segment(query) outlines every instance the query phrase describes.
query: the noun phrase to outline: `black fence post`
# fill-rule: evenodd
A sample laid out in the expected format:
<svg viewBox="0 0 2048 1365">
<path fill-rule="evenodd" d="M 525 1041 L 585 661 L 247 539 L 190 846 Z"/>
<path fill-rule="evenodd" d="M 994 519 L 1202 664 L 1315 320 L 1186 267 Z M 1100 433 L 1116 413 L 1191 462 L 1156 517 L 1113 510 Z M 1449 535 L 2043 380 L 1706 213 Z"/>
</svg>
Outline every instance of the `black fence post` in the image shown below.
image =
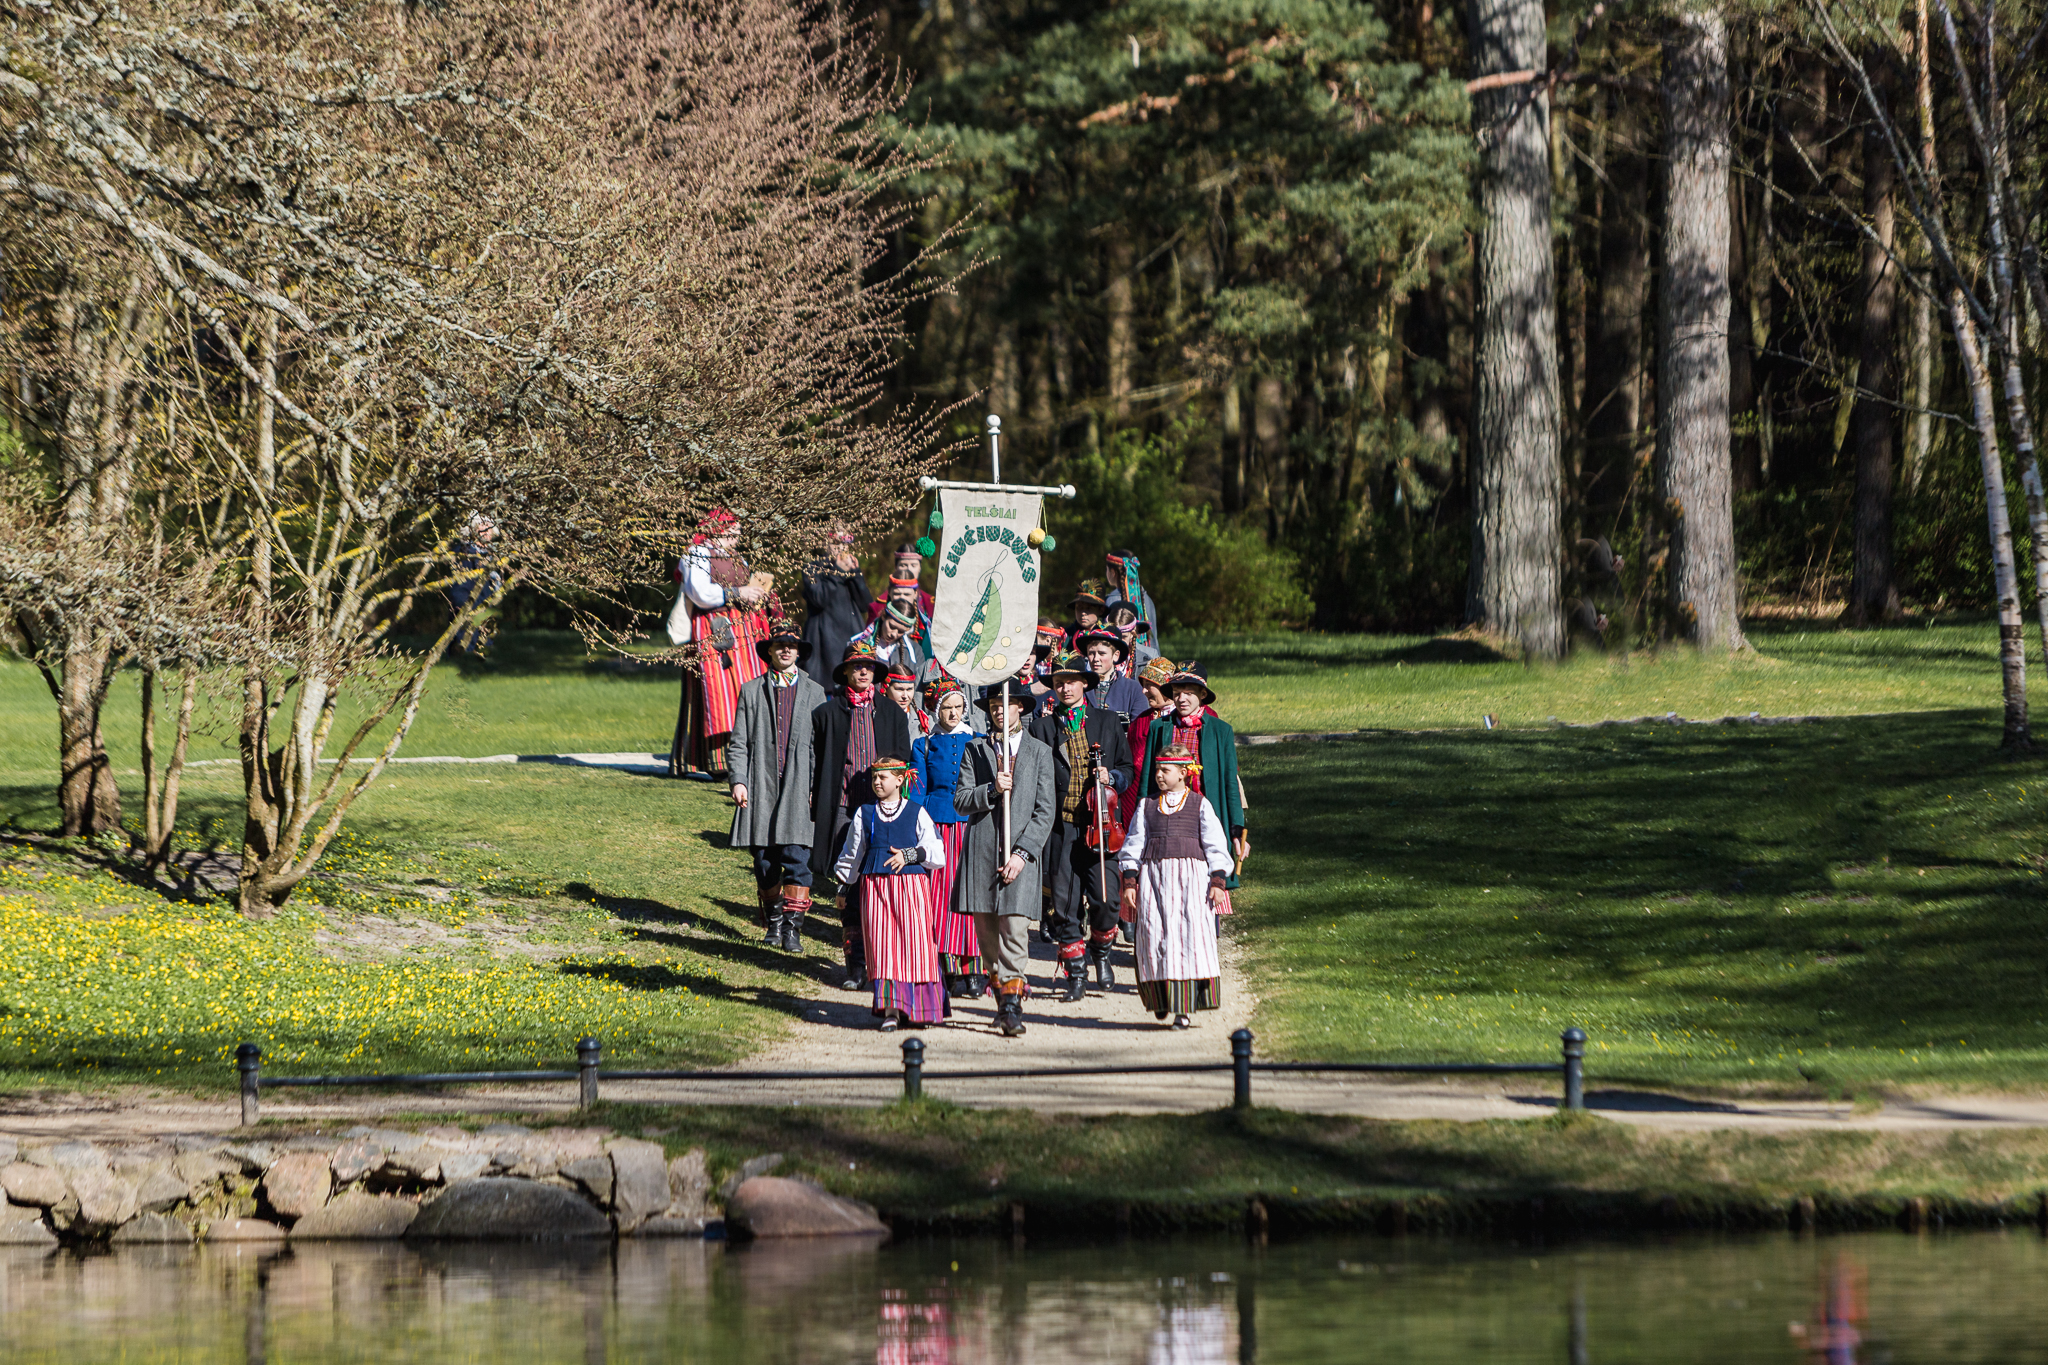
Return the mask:
<svg viewBox="0 0 2048 1365">
<path fill-rule="evenodd" d="M 906 1100 L 917 1100 L 922 1098 L 922 1073 L 925 1045 L 921 1038 L 912 1037 L 904 1040 L 901 1047 L 903 1059 L 903 1095 Z"/>
<path fill-rule="evenodd" d="M 1241 1027 L 1230 1035 L 1232 1059 L 1234 1074 L 1234 1107 L 1240 1109 L 1251 1108 L 1251 1064 L 1253 1040 L 1254 1036 L 1249 1029 Z"/>
<path fill-rule="evenodd" d="M 579 1076 L 579 1108 L 589 1109 L 598 1103 L 598 1070 L 602 1060 L 602 1046 L 596 1039 L 585 1036 L 577 1045 Z"/>
<path fill-rule="evenodd" d="M 254 1126 L 259 1120 L 259 1098 L 261 1049 L 252 1043 L 243 1043 L 237 1048 L 236 1057 L 240 1078 L 241 1126 Z"/>
<path fill-rule="evenodd" d="M 1586 1034 L 1576 1026 L 1571 1026 L 1562 1035 L 1564 1109 L 1571 1111 L 1584 1111 L 1583 1059 Z"/>
</svg>

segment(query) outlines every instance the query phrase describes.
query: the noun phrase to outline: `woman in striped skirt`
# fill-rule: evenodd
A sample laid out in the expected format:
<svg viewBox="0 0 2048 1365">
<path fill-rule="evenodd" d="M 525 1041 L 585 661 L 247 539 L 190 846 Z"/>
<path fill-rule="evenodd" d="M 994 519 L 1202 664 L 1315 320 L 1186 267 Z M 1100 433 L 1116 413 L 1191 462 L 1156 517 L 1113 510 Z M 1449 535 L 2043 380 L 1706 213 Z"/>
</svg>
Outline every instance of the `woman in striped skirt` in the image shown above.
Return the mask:
<svg viewBox="0 0 2048 1365">
<path fill-rule="evenodd" d="M 911 768 L 902 759 L 886 757 L 877 759 L 871 770 L 876 802 L 862 806 L 848 827 L 845 844 L 833 871 L 841 888 L 836 905 L 843 916 L 849 887 L 858 881 L 868 977 L 873 989 L 873 1011 L 885 1032 L 895 1030 L 901 1021 L 920 1026 L 949 1016 L 950 1005 L 940 980 L 933 930 L 931 873 L 946 866 L 946 852 L 926 811 L 904 794 Z"/>
<path fill-rule="evenodd" d="M 972 914 L 960 909 L 953 892 L 968 824 L 953 806 L 953 794 L 966 748 L 977 736 L 967 721 L 966 695 L 957 680 L 943 675 L 924 686 L 925 710 L 936 717 L 932 733 L 914 740 L 912 763 L 915 773 L 913 792 L 937 829 L 945 854 L 944 866 L 931 872 L 934 933 L 942 977 L 949 994 L 978 999 L 985 991 L 987 982 Z"/>
<path fill-rule="evenodd" d="M 1173 1028 L 1189 1028 L 1193 1012 L 1219 1008 L 1221 991 L 1216 912 L 1225 898 L 1224 879 L 1234 866 L 1223 828 L 1211 805 L 1189 789 L 1190 770 L 1200 771 L 1193 752 L 1183 745 L 1168 745 L 1154 761 L 1153 782 L 1156 794 L 1140 802 L 1119 857 L 1123 917 L 1134 922 L 1138 994 L 1161 1021 L 1173 1014 Z"/>
</svg>

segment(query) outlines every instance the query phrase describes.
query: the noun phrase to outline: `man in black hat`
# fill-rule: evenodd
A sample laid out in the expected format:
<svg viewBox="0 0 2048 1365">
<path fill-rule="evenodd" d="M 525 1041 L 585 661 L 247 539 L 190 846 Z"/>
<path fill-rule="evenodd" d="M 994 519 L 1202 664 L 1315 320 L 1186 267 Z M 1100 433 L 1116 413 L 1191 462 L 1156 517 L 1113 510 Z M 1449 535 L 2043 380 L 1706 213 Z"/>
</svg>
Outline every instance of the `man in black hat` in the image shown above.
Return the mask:
<svg viewBox="0 0 2048 1365">
<path fill-rule="evenodd" d="M 801 951 L 801 925 L 810 903 L 811 849 L 814 839 L 812 713 L 827 700 L 824 691 L 801 667 L 811 649 L 790 621 L 777 617 L 756 647 L 769 670 L 741 685 L 726 759 L 735 807 L 730 846 L 751 850 L 766 944 L 793 952 Z"/>
<path fill-rule="evenodd" d="M 1087 966 L 1094 966 L 1097 984 L 1108 990 L 1114 983 L 1109 954 L 1117 936 L 1118 911 L 1104 876 L 1105 851 L 1088 847 L 1083 834 L 1096 818 L 1086 799 L 1090 784 L 1101 789 L 1104 812 L 1114 812 L 1117 796 L 1135 780 L 1124 724 L 1113 714 L 1089 705 L 1086 696 L 1094 676 L 1077 656 L 1067 655 L 1050 674 L 1056 700 L 1054 706 L 1032 720 L 1028 732 L 1051 748 L 1055 761 L 1054 779 L 1055 819 L 1042 859 L 1052 879 L 1050 927 L 1066 981 L 1066 1001 L 1083 999 Z"/>
<path fill-rule="evenodd" d="M 989 713 L 989 733 L 970 743 L 961 763 L 953 796 L 955 810 L 969 819 L 955 884 L 959 907 L 975 916 L 977 939 L 984 956 L 993 962 L 991 977 L 997 992 L 996 1025 L 1006 1038 L 1024 1034 L 1022 1005 L 1028 991 L 1029 927 L 1039 910 L 1042 855 L 1055 815 L 1054 756 L 1026 731 L 1024 721 L 1033 708 L 1023 689 L 1011 684 L 1005 706 L 1003 684 L 984 688 L 979 704 Z M 1004 805 L 1008 804 L 1009 855 L 1003 853 Z"/>
<path fill-rule="evenodd" d="M 1083 632 L 1075 644 L 1085 661 L 1090 677 L 1087 699 L 1089 705 L 1115 714 L 1121 724 L 1127 726 L 1134 717 L 1147 711 L 1150 704 L 1140 683 L 1120 672 L 1117 666 L 1129 655 L 1130 647 L 1116 630 L 1106 628 Z"/>
</svg>

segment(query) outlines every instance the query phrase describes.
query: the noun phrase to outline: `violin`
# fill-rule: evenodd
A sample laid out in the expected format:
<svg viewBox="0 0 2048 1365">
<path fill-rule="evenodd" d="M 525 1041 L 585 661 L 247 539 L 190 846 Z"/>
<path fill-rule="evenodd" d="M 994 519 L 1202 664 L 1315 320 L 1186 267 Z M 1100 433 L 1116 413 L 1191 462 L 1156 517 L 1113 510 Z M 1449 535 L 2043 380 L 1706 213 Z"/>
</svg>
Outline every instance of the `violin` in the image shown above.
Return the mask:
<svg viewBox="0 0 2048 1365">
<path fill-rule="evenodd" d="M 1128 835 L 1121 818 L 1121 804 L 1113 790 L 1105 788 L 1092 780 L 1088 786 L 1086 801 L 1092 818 L 1084 830 L 1084 846 L 1106 853 L 1114 853 L 1121 850 Z M 1092 745 L 1091 750 L 1091 765 L 1097 770 L 1101 765 L 1101 745 Z"/>
</svg>

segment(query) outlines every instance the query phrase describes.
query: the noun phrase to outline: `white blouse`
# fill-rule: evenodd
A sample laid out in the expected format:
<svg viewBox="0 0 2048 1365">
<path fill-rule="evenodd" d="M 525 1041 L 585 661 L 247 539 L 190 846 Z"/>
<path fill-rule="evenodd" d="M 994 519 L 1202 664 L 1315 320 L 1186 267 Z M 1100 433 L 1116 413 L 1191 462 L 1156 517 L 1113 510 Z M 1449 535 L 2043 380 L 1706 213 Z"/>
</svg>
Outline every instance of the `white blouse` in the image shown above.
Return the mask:
<svg viewBox="0 0 2048 1365">
<path fill-rule="evenodd" d="M 1200 837 L 1209 871 L 1229 874 L 1234 865 L 1224 831 L 1212 805 L 1204 798 L 1190 791 L 1186 799 L 1195 803 L 1200 809 Z M 1118 857 L 1119 872 L 1138 872 L 1147 839 L 1147 818 L 1157 798 L 1156 794 L 1141 800 L 1127 830 L 1126 839 Z"/>
<path fill-rule="evenodd" d="M 711 553 L 707 546 L 698 546 L 691 549 L 681 563 L 684 591 L 691 604 L 699 610 L 713 610 L 728 605 L 728 590 L 715 582 L 711 575 Z"/>
<path fill-rule="evenodd" d="M 866 848 L 866 820 L 857 810 L 848 828 L 845 845 L 833 870 L 835 880 L 844 885 L 852 879 L 853 870 L 861 864 Z M 927 812 L 920 805 L 916 823 L 918 846 L 923 852 L 923 866 L 931 870 L 945 867 L 944 847 Z M 883 806 L 877 803 L 877 810 L 886 819 L 893 819 L 900 813 L 903 802 L 900 798 L 894 806 Z"/>
</svg>

